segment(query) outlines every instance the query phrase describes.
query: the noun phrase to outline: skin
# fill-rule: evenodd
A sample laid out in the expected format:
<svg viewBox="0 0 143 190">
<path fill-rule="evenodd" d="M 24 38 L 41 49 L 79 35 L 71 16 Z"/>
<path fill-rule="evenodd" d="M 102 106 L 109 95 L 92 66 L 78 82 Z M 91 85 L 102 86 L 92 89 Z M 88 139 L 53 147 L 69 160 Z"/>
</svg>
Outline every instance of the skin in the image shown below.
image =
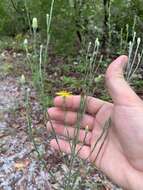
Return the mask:
<svg viewBox="0 0 143 190">
<path fill-rule="evenodd" d="M 125 55 L 121 56 L 111 63 L 107 70 L 105 77 L 106 84 L 108 91 L 112 97 L 113 103 L 106 102 L 92 97 L 88 97 L 86 103 L 86 112 L 83 117 L 81 123 L 80 122 L 81 127 L 79 135 L 79 141 L 82 142 L 85 136 L 85 128 L 88 124 L 89 129 L 85 139 L 85 143 L 83 147 L 79 152 L 79 157 L 85 159 L 90 155 L 89 160 L 90 161 L 96 164 L 96 166 L 108 176 L 113 181 L 120 186 L 125 189 L 132 190 L 143 190 L 143 147 L 142 149 L 143 141 L 143 102 L 136 94 L 128 84 L 125 80 L 123 76 L 123 70 L 128 60 L 128 59 Z M 81 96 L 70 96 L 66 98 L 64 102 L 62 97 L 55 97 L 54 102 L 55 107 L 48 109 L 48 112 L 52 121 L 56 133 L 66 137 L 70 134 L 71 139 L 74 134 L 74 126 L 77 120 L 77 114 L 80 103 Z M 111 124 L 108 135 L 102 148 L 95 162 L 95 159 L 101 144 L 102 139 L 98 144 L 94 151 L 91 155 L 90 154 L 92 150 L 95 143 L 101 134 L 103 129 L 103 127 L 109 118 L 111 118 Z M 68 142 L 69 141 L 58 139 L 61 150 L 66 153 L 70 155 L 70 146 Z M 57 144 L 55 139 L 51 140 L 51 146 L 58 151 L 59 147 Z M 47 123 L 47 127 L 48 131 L 52 131 L 51 123 Z M 64 127 L 65 122 L 68 127 L 68 134 Z M 66 118 L 65 115 L 65 111 L 61 108 L 63 108 L 63 102 L 66 109 Z M 76 148 L 78 152 L 81 145 L 79 143 Z"/>
</svg>

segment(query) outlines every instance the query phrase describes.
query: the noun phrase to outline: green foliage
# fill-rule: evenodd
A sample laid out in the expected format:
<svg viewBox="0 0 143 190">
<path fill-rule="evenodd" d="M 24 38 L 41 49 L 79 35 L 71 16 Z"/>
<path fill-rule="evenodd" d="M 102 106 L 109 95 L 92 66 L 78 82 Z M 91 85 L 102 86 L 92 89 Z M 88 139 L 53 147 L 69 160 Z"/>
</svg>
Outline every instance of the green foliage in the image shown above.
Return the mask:
<svg viewBox="0 0 143 190">
<path fill-rule="evenodd" d="M 13 1 L 5 0 L 4 2 L 4 0 L 0 2 L 0 13 L 1 11 L 0 18 L 1 16 L 0 23 L 0 33 L 6 35 L 15 35 L 15 34 L 20 32 L 23 31 L 26 25 L 26 21 L 24 15 L 24 9 L 22 1 L 17 0 L 15 4 L 15 7 L 13 7 L 11 2 L 15 2 Z"/>
<path fill-rule="evenodd" d="M 5 75 L 5 76 L 13 72 L 14 68 L 12 64 L 10 63 L 5 63 L 5 65 L 2 65 L 0 68 L 1 71 L 0 72 L 1 75 Z"/>
<path fill-rule="evenodd" d="M 104 6 L 103 2 L 98 0 L 96 1 L 88 0 L 90 1 L 80 0 L 57 0 L 55 2 L 53 14 L 51 33 L 52 49 L 57 53 L 64 56 L 67 55 L 72 55 L 77 54 L 78 50 L 86 46 L 87 42 L 92 41 L 98 36 L 101 41 L 105 31 L 104 27 L 105 17 Z M 51 1 L 43 0 L 2 0 L 0 3 L 0 34 L 6 35 L 10 35 L 15 36 L 20 33 L 25 33 L 31 30 L 31 23 L 33 17 L 37 17 L 39 24 L 39 30 L 42 35 L 44 41 L 46 32 L 45 34 L 46 27 L 45 20 L 46 14 L 50 12 Z M 109 32 L 114 40 L 111 41 L 113 46 L 119 41 L 121 29 L 123 29 L 123 36 L 125 39 L 126 31 L 126 24 L 130 25 L 129 26 L 129 41 L 132 36 L 132 28 L 134 20 L 134 16 L 137 15 L 137 21 L 136 30 L 141 37 L 143 25 L 142 23 L 143 15 L 142 0 L 135 0 L 131 1 L 125 0 L 115 0 L 117 1 L 111 0 L 113 1 L 108 1 L 111 3 L 109 13 L 106 15 L 109 16 L 107 28 L 112 31 Z"/>
<path fill-rule="evenodd" d="M 70 88 L 75 89 L 73 88 L 78 89 L 81 87 L 81 86 L 83 82 L 82 80 L 77 80 L 76 78 L 72 77 L 68 77 L 64 76 L 62 79 L 63 84 L 65 87 L 68 86 L 66 87 L 70 86 Z"/>
</svg>

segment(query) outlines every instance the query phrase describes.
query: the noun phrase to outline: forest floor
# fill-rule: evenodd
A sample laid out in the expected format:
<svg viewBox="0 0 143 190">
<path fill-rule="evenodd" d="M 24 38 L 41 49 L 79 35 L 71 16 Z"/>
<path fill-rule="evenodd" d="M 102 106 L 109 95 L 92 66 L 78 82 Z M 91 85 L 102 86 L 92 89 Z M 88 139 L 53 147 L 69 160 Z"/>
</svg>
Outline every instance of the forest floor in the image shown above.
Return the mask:
<svg viewBox="0 0 143 190">
<path fill-rule="evenodd" d="M 59 189 L 58 183 L 49 175 L 49 170 L 52 171 L 54 176 L 59 183 L 63 178 L 63 173 L 68 170 L 68 166 L 63 162 L 58 153 L 53 150 L 49 147 L 49 135 L 46 130 L 42 110 L 35 91 L 31 85 L 25 87 L 30 89 L 30 101 L 32 124 L 32 130 L 40 151 L 42 154 L 47 167 L 45 170 L 40 164 L 40 162 L 35 151 L 34 145 L 31 141 L 28 133 L 26 112 L 25 105 L 25 90 L 20 84 L 19 79 L 22 73 L 26 73 L 26 75 L 30 75 L 26 69 L 23 61 L 24 57 L 23 53 L 19 53 L 8 50 L 4 50 L 0 55 L 0 190 L 38 190 L 36 189 L 44 190 Z M 84 172 L 83 172 L 85 168 L 81 168 L 81 182 L 84 178 L 84 184 L 81 190 L 92 190 L 97 188 L 90 188 L 89 183 L 94 181 L 99 185 L 95 186 L 100 190 L 115 190 L 119 189 L 107 180 L 107 178 L 98 171 L 96 169 L 92 169 L 91 173 L 85 176 Z M 89 164 L 89 166 L 89 172 L 91 169 Z"/>
</svg>

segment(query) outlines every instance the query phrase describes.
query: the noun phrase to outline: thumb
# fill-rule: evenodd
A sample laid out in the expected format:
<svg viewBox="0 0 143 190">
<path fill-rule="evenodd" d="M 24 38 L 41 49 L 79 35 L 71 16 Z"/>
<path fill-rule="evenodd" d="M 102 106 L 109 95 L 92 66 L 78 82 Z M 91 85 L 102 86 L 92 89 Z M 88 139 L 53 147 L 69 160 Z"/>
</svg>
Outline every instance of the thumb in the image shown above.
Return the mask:
<svg viewBox="0 0 143 190">
<path fill-rule="evenodd" d="M 115 104 L 128 105 L 134 105 L 141 101 L 141 100 L 136 94 L 125 80 L 124 77 L 123 71 L 128 61 L 128 57 L 124 55 L 123 55 L 119 57 L 110 64 L 106 72 L 106 77 L 105 75 L 106 80 L 106 84 L 109 92 L 111 96 L 113 101 Z"/>
</svg>

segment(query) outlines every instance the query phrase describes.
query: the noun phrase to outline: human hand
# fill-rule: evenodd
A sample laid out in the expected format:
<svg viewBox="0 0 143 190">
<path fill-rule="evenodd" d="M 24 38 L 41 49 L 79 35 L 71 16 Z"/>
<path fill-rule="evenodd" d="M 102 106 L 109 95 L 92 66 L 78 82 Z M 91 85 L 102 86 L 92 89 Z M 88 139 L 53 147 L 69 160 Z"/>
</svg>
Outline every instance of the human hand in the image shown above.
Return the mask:
<svg viewBox="0 0 143 190">
<path fill-rule="evenodd" d="M 86 136 L 85 144 L 79 152 L 79 156 L 83 159 L 85 159 L 90 155 L 89 161 L 94 162 L 97 155 L 99 151 L 102 141 L 100 141 L 94 150 L 92 154 L 91 153 L 96 142 L 102 133 L 103 127 L 109 118 L 111 118 L 111 124 L 108 135 L 96 160 L 96 166 L 115 182 L 115 183 L 124 188 L 131 190 L 143 190 L 143 150 L 142 146 L 143 142 L 143 102 L 135 93 L 123 78 L 123 69 L 127 61 L 127 56 L 121 56 L 112 63 L 107 70 L 106 75 L 106 82 L 108 90 L 113 100 L 113 104 L 92 97 L 88 97 L 86 101 L 86 112 L 82 119 L 81 124 L 80 122 L 81 127 L 79 135 L 79 141 L 83 142 L 86 133 L 85 128 L 88 124 L 89 130 Z M 73 137 L 74 133 L 74 126 L 77 120 L 77 114 L 80 104 L 81 96 L 70 96 L 65 99 L 64 102 L 62 97 L 56 97 L 54 101 L 55 107 L 49 109 L 48 112 L 52 121 L 55 132 L 60 135 Z M 70 146 L 68 141 L 59 139 L 57 144 L 55 138 L 51 142 L 52 147 L 58 150 L 59 148 L 58 144 L 60 145 L 60 149 L 64 152 L 70 154 Z M 48 131 L 53 131 L 49 122 L 47 125 Z M 63 107 L 63 103 L 66 108 L 66 119 Z M 68 127 L 68 134 L 65 130 L 65 122 Z M 77 146 L 77 151 L 80 149 L 81 145 L 79 143 Z"/>
</svg>

